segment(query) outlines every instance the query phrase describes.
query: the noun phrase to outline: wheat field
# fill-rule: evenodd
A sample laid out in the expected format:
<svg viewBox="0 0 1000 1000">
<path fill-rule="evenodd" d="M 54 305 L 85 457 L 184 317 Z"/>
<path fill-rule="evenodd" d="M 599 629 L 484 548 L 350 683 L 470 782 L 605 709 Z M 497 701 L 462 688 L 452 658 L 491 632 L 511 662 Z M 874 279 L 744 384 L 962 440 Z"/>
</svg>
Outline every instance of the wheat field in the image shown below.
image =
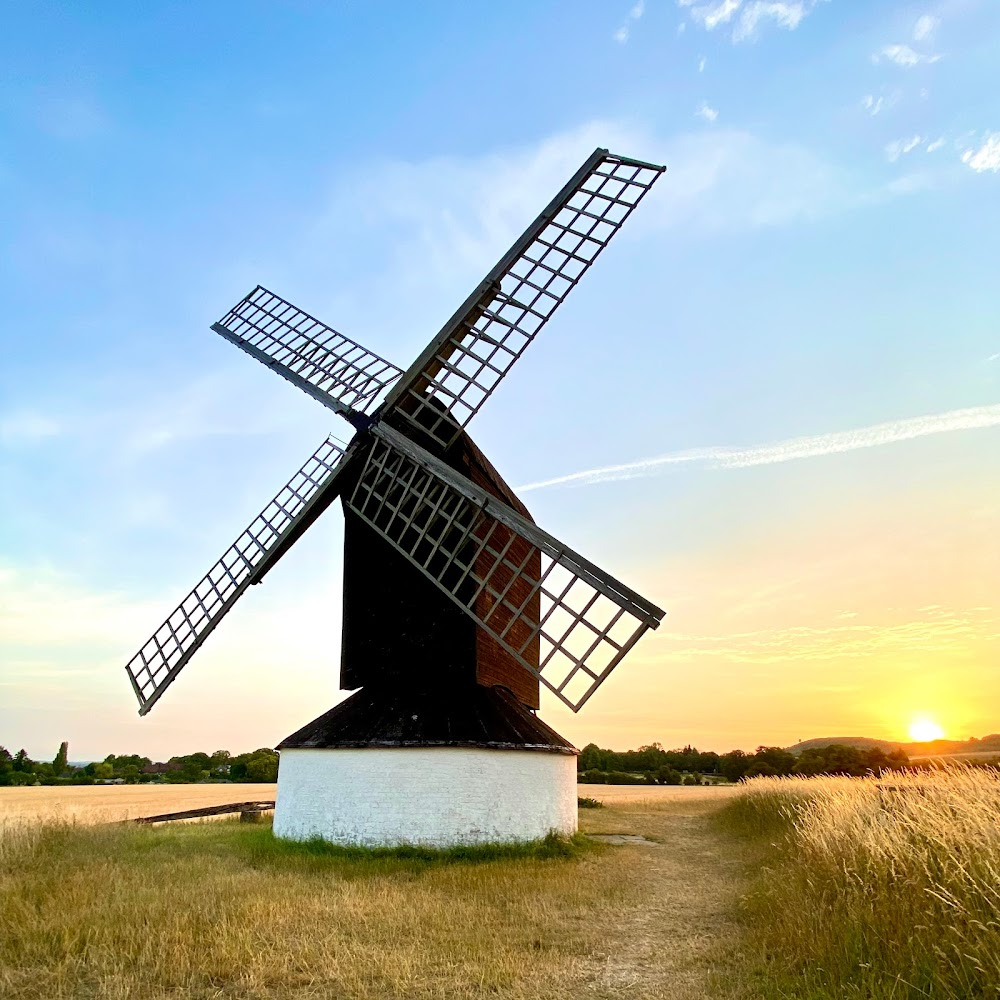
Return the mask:
<svg viewBox="0 0 1000 1000">
<path fill-rule="evenodd" d="M 753 778 L 720 815 L 721 822 L 758 842 L 754 866 L 761 873 L 746 898 L 748 973 L 771 983 L 765 997 L 939 998 L 945 1000 L 1000 996 L 1000 780 L 995 771 L 953 766 L 936 772 L 896 774 L 882 778 Z"/>
<path fill-rule="evenodd" d="M 0 827 L 45 822 L 62 822 L 88 825 L 243 801 L 275 799 L 276 784 L 153 784 L 137 785 L 0 787 Z"/>
<path fill-rule="evenodd" d="M 0 787 L 0 826 L 47 821 L 93 824 L 249 800 L 275 800 L 276 784 L 159 784 L 137 785 Z M 715 802 L 729 796 L 738 786 L 697 787 L 632 785 L 612 786 L 602 785 L 580 785 L 580 795 L 593 797 L 607 803 L 628 803 Z"/>
</svg>

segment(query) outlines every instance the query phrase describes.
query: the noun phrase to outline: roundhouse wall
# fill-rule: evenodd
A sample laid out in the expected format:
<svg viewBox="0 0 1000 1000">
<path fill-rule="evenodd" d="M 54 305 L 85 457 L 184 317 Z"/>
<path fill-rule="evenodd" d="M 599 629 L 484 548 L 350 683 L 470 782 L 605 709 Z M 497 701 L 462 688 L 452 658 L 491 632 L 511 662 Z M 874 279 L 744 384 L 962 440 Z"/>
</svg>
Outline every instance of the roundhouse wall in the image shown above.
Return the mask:
<svg viewBox="0 0 1000 1000">
<path fill-rule="evenodd" d="M 577 783 L 575 755 L 540 751 L 434 747 L 427 748 L 287 749 L 281 751 L 274 823 L 275 836 L 299 841 L 317 836 L 335 843 L 380 846 L 408 843 L 434 846 L 535 840 L 552 831 L 569 836 L 577 830 Z"/>
</svg>

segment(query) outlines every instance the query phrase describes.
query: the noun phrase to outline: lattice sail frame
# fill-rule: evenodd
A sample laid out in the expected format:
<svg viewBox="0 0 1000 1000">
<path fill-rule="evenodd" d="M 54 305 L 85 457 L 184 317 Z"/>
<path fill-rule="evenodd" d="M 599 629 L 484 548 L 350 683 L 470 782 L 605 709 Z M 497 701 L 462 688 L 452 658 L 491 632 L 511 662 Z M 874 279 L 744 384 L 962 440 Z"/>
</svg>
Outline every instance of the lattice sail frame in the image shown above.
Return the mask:
<svg viewBox="0 0 1000 1000">
<path fill-rule="evenodd" d="M 347 501 L 348 506 L 423 573 L 574 712 L 580 709 L 647 629 L 655 629 L 665 613 L 403 436 L 384 424 L 373 428 L 373 442 L 363 471 Z M 541 571 L 536 579 L 529 569 L 536 554 L 540 555 Z M 538 663 L 526 655 L 538 641 Z M 508 599 L 519 581 L 528 585 L 517 587 L 518 601 Z M 537 621 L 530 613 L 540 607 Z"/>
<path fill-rule="evenodd" d="M 599 149 L 594 153 L 480 284 L 389 394 L 386 405 L 395 405 L 412 424 L 430 434 L 443 447 L 450 446 L 615 234 L 665 168 L 615 155 Z"/>
<path fill-rule="evenodd" d="M 326 406 L 355 423 L 356 413 L 367 413 L 374 407 L 383 389 L 400 377 L 402 370 L 262 286 L 258 286 L 211 328 L 216 332 L 287 379 Z"/>
<path fill-rule="evenodd" d="M 259 285 L 211 328 L 335 412 L 375 437 L 352 507 L 566 704 L 577 711 L 647 628 L 656 628 L 664 613 L 380 421 L 394 411 L 446 448 L 452 444 L 665 168 L 596 150 L 488 275 L 406 372 Z M 206 575 L 127 666 L 144 716 L 247 587 L 259 581 L 339 493 L 338 482 L 373 437 L 360 433 L 344 455 L 328 440 Z M 383 474 L 389 459 L 408 480 L 405 487 Z M 525 570 L 533 559 L 543 567 L 537 579 Z M 381 464 L 373 464 L 376 448 L 389 449 Z M 379 507 L 370 520 L 363 511 L 378 499 Z M 537 621 L 526 611 L 541 607 Z M 389 516 L 385 530 L 375 522 Z"/>
<path fill-rule="evenodd" d="M 329 437 L 228 549 L 127 665 L 127 671 L 140 704 L 140 715 L 145 715 L 216 626 L 254 579 L 256 570 L 267 556 L 333 485 L 343 452 Z"/>
</svg>

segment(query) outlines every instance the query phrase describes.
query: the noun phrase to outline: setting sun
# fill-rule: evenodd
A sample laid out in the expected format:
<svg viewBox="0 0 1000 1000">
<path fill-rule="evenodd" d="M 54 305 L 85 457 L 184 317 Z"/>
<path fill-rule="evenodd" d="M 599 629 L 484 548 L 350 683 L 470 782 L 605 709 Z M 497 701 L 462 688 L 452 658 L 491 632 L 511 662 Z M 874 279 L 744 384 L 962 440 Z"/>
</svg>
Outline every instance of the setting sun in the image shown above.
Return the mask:
<svg viewBox="0 0 1000 1000">
<path fill-rule="evenodd" d="M 932 720 L 924 718 L 916 719 L 909 725 L 909 734 L 911 739 L 916 742 L 928 742 L 939 739 L 944 738 L 944 731 L 940 725 Z"/>
</svg>

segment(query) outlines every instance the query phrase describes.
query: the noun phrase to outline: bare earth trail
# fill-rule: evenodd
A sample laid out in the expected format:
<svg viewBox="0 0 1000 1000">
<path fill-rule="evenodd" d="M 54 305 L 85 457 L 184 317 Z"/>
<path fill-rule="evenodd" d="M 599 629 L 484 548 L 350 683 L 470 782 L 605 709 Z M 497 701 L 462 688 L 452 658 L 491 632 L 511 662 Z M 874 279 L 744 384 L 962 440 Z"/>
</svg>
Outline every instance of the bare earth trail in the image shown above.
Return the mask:
<svg viewBox="0 0 1000 1000">
<path fill-rule="evenodd" d="M 741 863 L 721 834 L 714 830 L 709 817 L 729 798 L 736 788 L 645 788 L 633 786 L 581 786 L 580 794 L 604 800 L 609 809 L 581 810 L 581 827 L 585 832 L 638 834 L 659 841 L 660 846 L 625 845 L 608 849 L 627 889 L 626 902 L 600 912 L 607 947 L 602 958 L 586 964 L 581 971 L 591 996 L 699 1000 L 713 996 L 708 983 L 719 954 L 739 936 L 733 913 L 741 881 Z"/>
</svg>

